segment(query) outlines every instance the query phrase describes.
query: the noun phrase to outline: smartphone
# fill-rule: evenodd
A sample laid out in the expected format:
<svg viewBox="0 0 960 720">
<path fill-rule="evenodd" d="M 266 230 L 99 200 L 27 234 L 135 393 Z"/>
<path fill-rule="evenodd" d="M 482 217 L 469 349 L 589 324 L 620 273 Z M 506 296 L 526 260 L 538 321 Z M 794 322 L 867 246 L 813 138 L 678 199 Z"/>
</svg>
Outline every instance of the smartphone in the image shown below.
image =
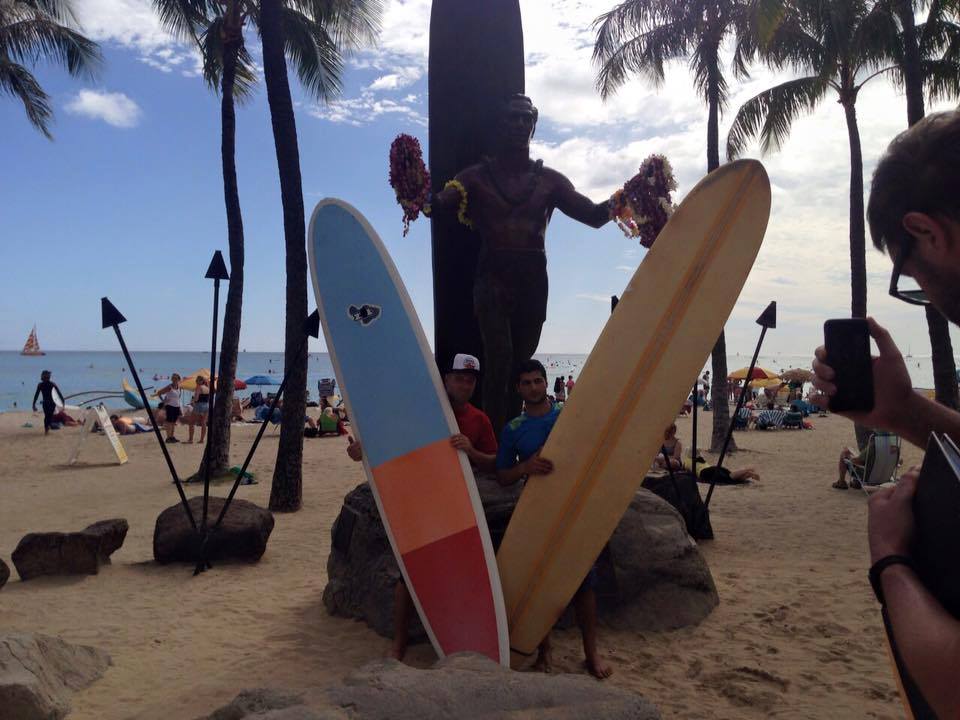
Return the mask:
<svg viewBox="0 0 960 720">
<path fill-rule="evenodd" d="M 836 374 L 834 381 L 838 392 L 829 400 L 829 409 L 836 412 L 847 411 L 858 411 L 869 412 L 874 407 L 874 389 L 869 328 L 865 319 L 835 319 L 827 320 L 824 325 L 824 333 L 827 364 L 832 367 Z"/>
</svg>

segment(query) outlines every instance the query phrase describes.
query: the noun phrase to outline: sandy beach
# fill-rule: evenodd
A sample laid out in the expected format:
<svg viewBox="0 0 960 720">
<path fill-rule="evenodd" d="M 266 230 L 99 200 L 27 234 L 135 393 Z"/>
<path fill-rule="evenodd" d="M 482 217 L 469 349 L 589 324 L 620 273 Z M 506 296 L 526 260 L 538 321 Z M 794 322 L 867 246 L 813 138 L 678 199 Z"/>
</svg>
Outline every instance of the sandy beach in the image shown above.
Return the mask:
<svg viewBox="0 0 960 720">
<path fill-rule="evenodd" d="M 78 430 L 63 430 L 43 437 L 41 416 L 28 413 L 0 414 L 0 449 L 5 460 L 0 471 L 0 554 L 14 574 L 0 593 L 0 627 L 58 635 L 70 642 L 94 645 L 110 653 L 114 663 L 103 678 L 74 696 L 71 719 L 196 718 L 231 700 L 241 688 L 265 686 L 307 690 L 325 687 L 388 650 L 388 642 L 359 622 L 328 616 L 321 602 L 331 527 L 345 493 L 363 480 L 362 468 L 345 457 L 343 437 L 305 440 L 303 510 L 277 518 L 266 554 L 257 565 L 220 565 L 196 578 L 187 566 L 160 567 L 152 561 L 152 534 L 157 514 L 178 500 L 155 440 L 150 434 L 122 438 L 131 461 L 118 467 L 105 438 L 89 437 L 76 467 L 65 465 Z M 852 426 L 841 417 L 813 418 L 815 430 L 737 433 L 741 451 L 731 459 L 730 467 L 755 466 L 762 480 L 747 486 L 718 488 L 711 509 L 716 539 L 701 546 L 718 586 L 721 605 L 699 626 L 668 633 L 635 634 L 601 630 L 601 644 L 616 670 L 610 683 L 643 694 L 669 718 L 892 718 L 903 717 L 883 642 L 878 610 L 867 582 L 866 497 L 862 492 L 831 490 L 841 445 L 854 443 Z M 93 521 L 124 516 L 131 526 L 125 543 L 99 575 L 19 581 L 9 558 L 19 539 L 30 531 L 79 530 Z M 238 496 L 266 506 L 278 437 L 269 431 L 251 467 L 261 482 L 241 489 Z M 557 670 L 584 674 L 577 630 L 555 633 Z M 201 446 L 180 444 L 171 451 L 181 475 L 191 475 L 199 462 Z M 232 458 L 238 464 L 253 437 L 256 425 L 234 425 Z M 435 657 L 425 643 L 410 648 L 408 663 L 427 668 Z M 678 417 L 681 438 L 687 447 L 691 421 Z M 907 446 L 904 466 L 919 462 L 920 450 Z M 709 426 L 709 413 L 701 424 L 701 444 Z"/>
</svg>

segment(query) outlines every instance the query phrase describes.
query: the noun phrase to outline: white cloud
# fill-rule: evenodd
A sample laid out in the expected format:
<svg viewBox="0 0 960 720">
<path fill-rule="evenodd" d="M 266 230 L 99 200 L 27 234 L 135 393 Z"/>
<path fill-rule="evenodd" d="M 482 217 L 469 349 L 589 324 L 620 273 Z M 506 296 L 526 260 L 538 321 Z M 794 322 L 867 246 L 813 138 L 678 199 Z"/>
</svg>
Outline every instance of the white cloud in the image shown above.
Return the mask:
<svg viewBox="0 0 960 720">
<path fill-rule="evenodd" d="M 631 273 L 635 272 L 636 267 L 627 265 L 619 265 L 615 267 L 615 270 Z"/>
<path fill-rule="evenodd" d="M 416 125 L 426 126 L 427 120 L 418 110 L 419 100 L 414 96 L 413 100 L 407 97 L 399 101 L 388 98 L 379 97 L 368 89 L 356 97 L 339 99 L 326 104 L 313 103 L 306 111 L 313 117 L 331 122 L 359 126 L 365 125 L 386 115 L 402 118 Z"/>
<path fill-rule="evenodd" d="M 384 90 L 395 90 L 404 88 L 412 84 L 421 78 L 424 73 L 424 68 L 416 66 L 399 67 L 395 72 L 379 76 L 370 84 L 368 89 L 373 91 Z"/>
<path fill-rule="evenodd" d="M 66 106 L 66 110 L 70 113 L 94 119 L 99 119 L 114 127 L 127 128 L 135 127 L 139 122 L 142 112 L 137 103 L 121 92 L 109 92 L 85 89 L 79 92 Z"/>
<path fill-rule="evenodd" d="M 591 293 L 578 293 L 574 296 L 579 299 L 583 299 L 595 302 L 603 303 L 605 304 L 611 301 L 610 295 Z"/>
</svg>

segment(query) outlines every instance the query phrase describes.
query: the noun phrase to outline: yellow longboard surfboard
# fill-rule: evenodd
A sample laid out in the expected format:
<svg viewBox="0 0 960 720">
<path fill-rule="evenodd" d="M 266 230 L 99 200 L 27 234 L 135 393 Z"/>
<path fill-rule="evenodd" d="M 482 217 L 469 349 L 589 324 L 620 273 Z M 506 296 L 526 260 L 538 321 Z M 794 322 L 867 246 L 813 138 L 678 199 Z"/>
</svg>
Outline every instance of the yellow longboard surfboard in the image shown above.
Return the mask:
<svg viewBox="0 0 960 720">
<path fill-rule="evenodd" d="M 575 392 L 565 406 L 541 453 L 556 466 L 552 475 L 529 478 L 497 554 L 513 651 L 531 655 L 562 613 L 622 517 L 661 444 L 665 427 L 671 423 L 716 341 L 738 297 L 760 247 L 768 221 L 771 199 L 769 180 L 763 166 L 755 160 L 741 160 L 723 166 L 700 181 L 679 206 L 630 281 L 581 372 Z"/>
</svg>

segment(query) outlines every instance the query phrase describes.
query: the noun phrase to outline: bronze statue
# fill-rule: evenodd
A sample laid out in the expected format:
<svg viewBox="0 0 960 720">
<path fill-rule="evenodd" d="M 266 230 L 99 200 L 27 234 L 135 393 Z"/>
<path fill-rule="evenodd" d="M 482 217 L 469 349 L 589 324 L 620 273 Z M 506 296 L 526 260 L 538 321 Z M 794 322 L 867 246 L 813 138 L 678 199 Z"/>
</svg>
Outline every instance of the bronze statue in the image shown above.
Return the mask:
<svg viewBox="0 0 960 720">
<path fill-rule="evenodd" d="M 478 320 L 484 345 L 485 380 L 482 395 L 482 405 L 497 430 L 520 411 L 520 402 L 510 378 L 515 366 L 536 352 L 546 312 L 548 286 L 545 251 L 545 231 L 555 208 L 577 221 L 598 228 L 610 221 L 609 200 L 597 204 L 576 191 L 568 177 L 530 158 L 530 143 L 537 123 L 537 110 L 528 96 L 514 95 L 505 103 L 500 126 L 501 141 L 497 154 L 463 170 L 431 201 L 431 214 L 458 212 L 462 222 L 469 222 L 481 241 L 480 257 L 473 283 L 474 312 Z"/>
</svg>

